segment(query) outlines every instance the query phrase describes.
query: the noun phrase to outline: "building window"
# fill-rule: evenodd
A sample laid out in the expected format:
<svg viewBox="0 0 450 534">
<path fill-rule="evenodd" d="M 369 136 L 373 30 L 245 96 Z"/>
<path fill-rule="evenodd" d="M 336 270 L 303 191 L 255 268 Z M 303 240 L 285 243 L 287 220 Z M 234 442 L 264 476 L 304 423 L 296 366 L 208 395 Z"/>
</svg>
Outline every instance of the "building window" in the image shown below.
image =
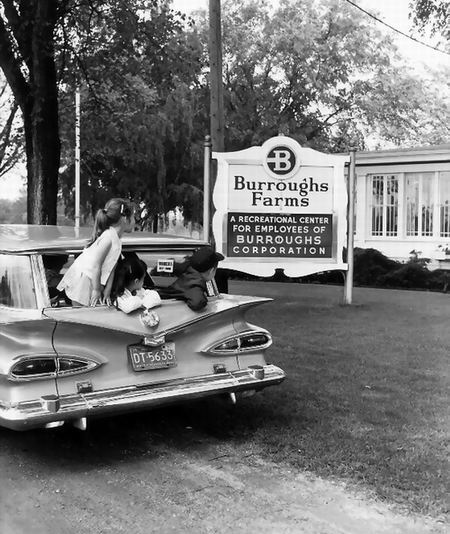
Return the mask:
<svg viewBox="0 0 450 534">
<path fill-rule="evenodd" d="M 450 171 L 439 172 L 439 190 L 440 224 L 440 237 L 444 237 L 446 238 L 450 237 Z"/>
<path fill-rule="evenodd" d="M 371 232 L 373 236 L 398 236 L 398 175 L 374 175 L 371 177 L 372 193 L 372 202 L 371 211 L 372 215 L 371 226 Z"/>
<path fill-rule="evenodd" d="M 433 202 L 434 194 L 433 179 L 434 173 L 405 173 L 405 180 L 406 216 L 406 236 L 433 236 Z"/>
</svg>

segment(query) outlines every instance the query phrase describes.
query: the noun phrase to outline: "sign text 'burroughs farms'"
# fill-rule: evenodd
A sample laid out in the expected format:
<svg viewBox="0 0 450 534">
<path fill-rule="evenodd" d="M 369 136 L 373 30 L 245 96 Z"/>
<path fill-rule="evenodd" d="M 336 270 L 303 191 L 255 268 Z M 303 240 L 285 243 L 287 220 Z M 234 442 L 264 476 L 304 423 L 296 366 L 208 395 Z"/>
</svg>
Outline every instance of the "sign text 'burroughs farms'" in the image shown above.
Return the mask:
<svg viewBox="0 0 450 534">
<path fill-rule="evenodd" d="M 314 214 L 303 215 L 299 214 L 286 214 L 246 213 L 230 212 L 228 216 L 228 240 L 227 253 L 228 257 L 239 257 L 243 256 L 252 257 L 312 258 L 317 257 L 332 258 L 332 215 Z"/>
<path fill-rule="evenodd" d="M 235 175 L 233 185 L 234 191 L 249 191 L 251 196 L 250 205 L 253 206 L 288 207 L 308 207 L 310 203 L 309 193 L 328 192 L 330 188 L 330 183 L 318 181 L 312 176 L 306 177 L 299 181 L 259 181 L 247 179 L 243 176 Z"/>
<path fill-rule="evenodd" d="M 233 173 L 228 185 L 229 209 L 243 210 L 273 211 L 273 209 L 294 212 L 299 211 L 322 212 L 333 212 L 333 167 L 300 168 L 294 177 L 282 180 L 268 176 L 260 175 L 262 168 L 255 172 L 247 166 L 238 164 L 230 166 Z"/>
</svg>

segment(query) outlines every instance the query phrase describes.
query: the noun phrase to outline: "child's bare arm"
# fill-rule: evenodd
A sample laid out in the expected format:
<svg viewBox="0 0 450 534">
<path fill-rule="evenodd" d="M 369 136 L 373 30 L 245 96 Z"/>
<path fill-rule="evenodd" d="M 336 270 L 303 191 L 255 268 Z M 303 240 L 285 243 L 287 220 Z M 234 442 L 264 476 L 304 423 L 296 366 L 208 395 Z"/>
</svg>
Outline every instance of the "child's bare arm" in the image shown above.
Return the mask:
<svg viewBox="0 0 450 534">
<path fill-rule="evenodd" d="M 90 305 L 93 306 L 101 302 L 101 295 L 102 291 L 101 282 L 101 269 L 104 261 L 110 249 L 112 244 L 110 239 L 102 239 L 99 243 L 95 243 L 90 246 L 96 247 L 93 259 L 95 267 L 94 266 L 92 277 L 93 290 L 92 292 Z"/>
<path fill-rule="evenodd" d="M 110 298 L 112 287 L 114 276 L 115 271 L 115 267 L 114 267 L 109 276 L 104 289 L 103 294 L 103 302 L 109 306 L 111 305 L 111 298 Z"/>
</svg>

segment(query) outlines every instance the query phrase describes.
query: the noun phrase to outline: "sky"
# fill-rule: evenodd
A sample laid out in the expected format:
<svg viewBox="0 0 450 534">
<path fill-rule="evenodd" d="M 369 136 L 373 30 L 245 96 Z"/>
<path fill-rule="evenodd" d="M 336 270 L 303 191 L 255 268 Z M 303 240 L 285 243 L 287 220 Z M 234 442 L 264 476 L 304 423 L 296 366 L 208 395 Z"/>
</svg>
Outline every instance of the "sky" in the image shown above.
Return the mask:
<svg viewBox="0 0 450 534">
<path fill-rule="evenodd" d="M 411 28 L 411 23 L 408 17 L 410 0 L 351 0 L 390 25 L 435 47 L 436 43 L 425 37 L 415 35 Z M 431 49 L 398 34 L 380 23 L 376 23 L 382 30 L 394 35 L 400 51 L 408 60 L 409 64 L 419 72 L 423 71 L 424 65 L 439 68 L 445 66 L 450 66 L 450 56 Z M 22 180 L 16 176 L 11 175 L 7 178 L 0 178 L 0 198 L 7 198 L 12 199 L 19 196 L 22 185 Z M 188 14 L 197 9 L 201 8 L 208 9 L 209 0 L 173 0 L 173 8 Z M 271 0 L 275 3 L 279 0 Z"/>
</svg>

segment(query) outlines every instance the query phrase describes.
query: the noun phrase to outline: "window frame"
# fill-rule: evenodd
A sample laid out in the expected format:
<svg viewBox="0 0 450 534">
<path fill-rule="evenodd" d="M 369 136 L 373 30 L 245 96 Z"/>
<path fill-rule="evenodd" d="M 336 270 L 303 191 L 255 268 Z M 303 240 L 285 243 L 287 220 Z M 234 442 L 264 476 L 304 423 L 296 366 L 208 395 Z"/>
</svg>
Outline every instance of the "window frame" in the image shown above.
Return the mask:
<svg viewBox="0 0 450 534">
<path fill-rule="evenodd" d="M 403 173 L 404 191 L 403 197 L 404 199 L 404 237 L 409 240 L 429 240 L 437 237 L 436 232 L 438 220 L 437 205 L 436 199 L 439 186 L 436 182 L 436 171 L 412 171 Z M 409 213 L 407 197 L 407 186 L 408 176 L 417 175 L 418 181 L 417 219 L 417 233 L 408 233 Z M 424 183 L 428 183 L 430 187 L 429 195 L 430 199 L 431 215 L 431 232 L 424 234 L 424 225 L 423 214 L 424 202 L 423 200 L 425 196 L 424 191 Z"/>
<path fill-rule="evenodd" d="M 445 177 L 441 175 L 447 175 L 446 179 L 449 183 L 448 185 L 450 190 L 450 170 L 441 170 L 436 172 L 436 180 L 437 184 L 436 189 L 437 189 L 436 196 L 436 208 L 437 212 L 436 223 L 436 229 L 438 238 L 444 240 L 450 240 L 450 194 L 448 199 L 449 203 L 447 206 L 447 235 L 442 235 L 442 225 L 443 219 L 442 214 L 443 208 L 441 194 L 441 178 Z"/>
<path fill-rule="evenodd" d="M 31 292 L 34 298 L 34 305 L 29 307 L 10 306 L 6 304 L 0 303 L 0 308 L 21 312 L 40 309 L 45 307 L 45 293 L 42 292 L 45 290 L 45 283 L 40 279 L 39 262 L 38 254 L 31 254 L 9 253 L 1 252 L 0 256 L 17 257 L 22 257 L 28 259 L 29 274 L 31 275 L 32 285 Z"/>
<path fill-rule="evenodd" d="M 367 182 L 368 193 L 367 197 L 368 205 L 368 215 L 367 219 L 368 229 L 368 237 L 372 240 L 399 239 L 401 228 L 401 205 L 400 201 L 402 189 L 401 173 L 393 172 L 386 173 L 380 172 L 367 174 L 368 179 Z M 381 204 L 375 204 L 374 199 L 374 178 L 383 178 L 382 182 L 383 186 L 383 199 Z M 392 204 L 387 204 L 388 189 L 387 184 L 389 179 L 395 179 L 397 187 L 396 196 L 396 203 Z M 382 226 L 380 234 L 374 234 L 374 207 L 382 209 Z M 396 229 L 389 232 L 396 232 L 388 234 L 388 208 L 396 208 Z"/>
<path fill-rule="evenodd" d="M 169 247 L 165 248 L 160 246 L 152 248 L 143 246 L 132 247 L 128 246 L 123 248 L 123 252 L 135 252 L 147 265 L 147 271 L 152 280 L 155 284 L 155 289 L 162 289 L 175 281 L 178 277 L 172 273 L 152 273 L 152 269 L 156 267 L 156 261 L 149 262 L 149 256 L 155 260 L 162 259 L 173 259 L 177 262 L 181 261 L 187 256 L 191 256 L 198 247 Z M 83 250 L 68 250 L 58 252 L 46 250 L 30 256 L 35 263 L 33 271 L 35 282 L 35 287 L 39 287 L 40 301 L 39 308 L 47 308 L 52 306 L 46 279 L 43 256 L 50 253 L 55 254 L 59 253 L 68 255 L 69 258 L 62 271 L 65 271 Z M 216 280 L 207 282 L 207 297 L 216 297 L 220 294 L 218 290 Z M 76 309 L 84 309 L 82 306 Z"/>
<path fill-rule="evenodd" d="M 393 172 L 385 172 L 375 169 L 365 173 L 364 205 L 366 212 L 358 215 L 365 218 L 365 230 L 364 239 L 371 241 L 387 241 L 397 239 L 407 242 L 435 242 L 439 244 L 446 243 L 450 240 L 450 197 L 448 206 L 449 220 L 447 230 L 449 235 L 441 235 L 442 215 L 442 180 L 450 181 L 450 169 L 445 168 L 431 169 L 427 168 L 419 170 L 408 168 Z M 373 219 L 372 212 L 374 206 L 373 199 L 373 180 L 375 176 L 395 176 L 398 182 L 397 215 L 397 235 L 393 236 L 384 234 L 373 235 L 372 230 Z M 428 235 L 408 235 L 407 230 L 408 223 L 407 196 L 407 175 L 418 174 L 422 176 L 421 183 L 425 180 L 429 180 L 431 190 L 429 194 L 429 202 L 432 207 L 432 232 Z M 386 206 L 384 206 L 383 216 L 385 217 Z M 387 223 L 383 222 L 383 232 Z M 419 215 L 421 220 L 421 211 L 419 209 Z M 419 228 L 422 229 L 422 220 Z"/>
</svg>

